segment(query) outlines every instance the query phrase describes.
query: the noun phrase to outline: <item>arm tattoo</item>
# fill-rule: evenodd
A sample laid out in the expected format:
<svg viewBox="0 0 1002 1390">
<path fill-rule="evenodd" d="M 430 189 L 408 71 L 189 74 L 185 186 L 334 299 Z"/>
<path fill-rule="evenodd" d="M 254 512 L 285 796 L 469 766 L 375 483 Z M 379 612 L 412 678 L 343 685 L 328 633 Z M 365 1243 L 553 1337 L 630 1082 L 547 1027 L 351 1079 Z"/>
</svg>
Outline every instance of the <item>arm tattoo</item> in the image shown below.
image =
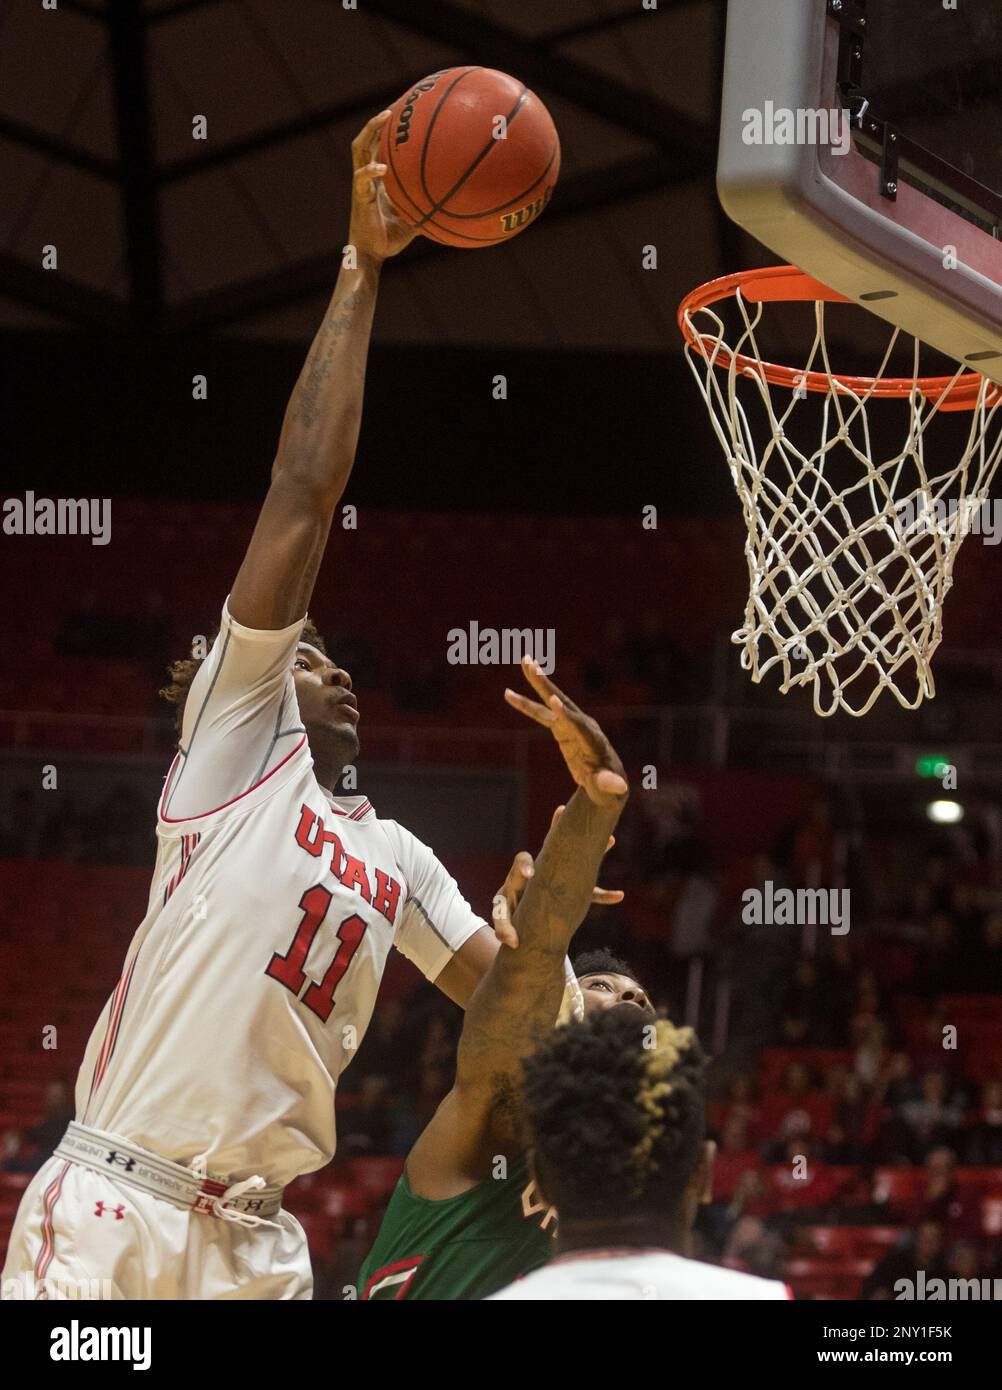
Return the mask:
<svg viewBox="0 0 1002 1390">
<path fill-rule="evenodd" d="M 320 340 L 311 354 L 303 379 L 297 387 L 295 395 L 296 414 L 299 424 L 310 429 L 321 415 L 320 400 L 322 391 L 331 370 L 331 359 L 335 345 L 350 325 L 352 317 L 362 298 L 361 291 L 356 290 L 347 297 L 330 319 L 323 327 Z"/>
</svg>

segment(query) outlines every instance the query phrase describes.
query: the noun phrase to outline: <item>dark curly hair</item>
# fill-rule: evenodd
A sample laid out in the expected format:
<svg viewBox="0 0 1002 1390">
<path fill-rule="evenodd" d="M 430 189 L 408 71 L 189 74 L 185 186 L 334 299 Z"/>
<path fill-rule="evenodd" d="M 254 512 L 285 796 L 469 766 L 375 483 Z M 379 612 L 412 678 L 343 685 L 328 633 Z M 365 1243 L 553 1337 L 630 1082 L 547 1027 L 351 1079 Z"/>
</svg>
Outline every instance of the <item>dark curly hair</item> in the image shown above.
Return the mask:
<svg viewBox="0 0 1002 1390">
<path fill-rule="evenodd" d="M 705 1135 L 706 1058 L 691 1028 L 676 1028 L 664 1018 L 653 1022 L 628 1005 L 599 1011 L 584 1020 L 556 1030 L 523 1065 L 523 1110 L 540 1186 L 563 1218 L 616 1221 L 676 1210 L 698 1164 Z"/>
<path fill-rule="evenodd" d="M 175 729 L 180 738 L 185 706 L 192 683 L 205 658 L 186 657 L 175 660 L 168 667 L 170 682 L 158 691 L 159 696 L 175 707 Z M 307 616 L 299 641 L 308 643 L 327 655 L 327 648 L 324 640 L 311 619 Z M 207 650 L 211 650 L 218 637 L 218 628 L 208 644 Z"/>
<path fill-rule="evenodd" d="M 593 974 L 619 974 L 635 981 L 637 977 L 632 966 L 614 955 L 606 948 L 600 948 L 580 953 L 575 959 L 572 967 L 577 978 Z"/>
</svg>

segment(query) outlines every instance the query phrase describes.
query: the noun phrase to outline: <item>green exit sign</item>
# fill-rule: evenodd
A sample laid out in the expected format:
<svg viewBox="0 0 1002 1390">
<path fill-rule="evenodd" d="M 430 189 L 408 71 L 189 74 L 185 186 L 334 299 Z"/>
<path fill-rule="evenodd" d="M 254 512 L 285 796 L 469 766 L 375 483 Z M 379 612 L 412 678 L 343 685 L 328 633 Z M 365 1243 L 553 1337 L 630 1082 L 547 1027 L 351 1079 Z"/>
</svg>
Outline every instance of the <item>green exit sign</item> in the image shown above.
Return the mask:
<svg viewBox="0 0 1002 1390">
<path fill-rule="evenodd" d="M 915 770 L 918 776 L 924 778 L 936 778 L 941 779 L 951 764 L 949 759 L 942 755 L 926 755 L 918 758 L 915 765 Z"/>
</svg>

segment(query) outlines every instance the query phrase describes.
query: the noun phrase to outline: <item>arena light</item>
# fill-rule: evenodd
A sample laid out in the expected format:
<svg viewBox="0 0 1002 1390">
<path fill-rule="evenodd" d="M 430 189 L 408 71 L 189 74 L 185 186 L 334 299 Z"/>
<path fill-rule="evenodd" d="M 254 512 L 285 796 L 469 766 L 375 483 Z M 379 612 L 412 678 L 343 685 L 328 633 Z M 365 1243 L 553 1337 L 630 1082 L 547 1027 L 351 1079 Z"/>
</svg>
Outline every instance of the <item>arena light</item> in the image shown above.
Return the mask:
<svg viewBox="0 0 1002 1390">
<path fill-rule="evenodd" d="M 960 822 L 964 815 L 964 810 L 961 804 L 955 800 L 939 799 L 929 803 L 926 809 L 927 817 L 933 822 L 939 824 L 955 824 Z"/>
</svg>

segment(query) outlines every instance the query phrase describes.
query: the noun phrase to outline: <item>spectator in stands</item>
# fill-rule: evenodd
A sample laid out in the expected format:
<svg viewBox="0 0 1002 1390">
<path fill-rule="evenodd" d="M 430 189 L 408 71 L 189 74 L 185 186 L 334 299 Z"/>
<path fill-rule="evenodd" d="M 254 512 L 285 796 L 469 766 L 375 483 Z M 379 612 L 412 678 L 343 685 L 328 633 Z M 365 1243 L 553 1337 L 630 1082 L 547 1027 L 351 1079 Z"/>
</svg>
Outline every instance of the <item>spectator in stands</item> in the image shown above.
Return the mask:
<svg viewBox="0 0 1002 1390">
<path fill-rule="evenodd" d="M 927 1070 L 920 1079 L 920 1091 L 917 1098 L 904 1101 L 897 1110 L 907 1131 L 911 1157 L 916 1162 L 920 1162 L 931 1152 L 952 1141 L 963 1118 L 964 1109 L 962 1097 L 952 1088 L 946 1071 L 941 1068 Z"/>
<path fill-rule="evenodd" d="M 947 1254 L 947 1277 L 960 1280 L 977 1280 L 988 1276 L 988 1261 L 976 1242 L 969 1240 L 959 1240 L 952 1245 Z"/>
<path fill-rule="evenodd" d="M 750 1139 L 748 1116 L 735 1108 L 730 1114 L 722 1130 L 718 1146 L 714 1169 L 713 1198 L 730 1201 L 744 1172 L 759 1167 L 760 1161 L 758 1154 Z"/>
<path fill-rule="evenodd" d="M 854 1040 L 857 1044 L 854 1059 L 854 1070 L 864 1086 L 873 1089 L 880 1087 L 885 1073 L 892 1065 L 892 1052 L 888 1045 L 889 1029 L 885 1019 L 868 1017 L 861 1021 L 858 1033 Z"/>
<path fill-rule="evenodd" d="M 867 1161 L 880 1125 L 880 1107 L 867 1092 L 857 1074 L 847 1069 L 839 1069 L 836 1073 L 836 1085 L 833 1092 L 834 1102 L 831 1122 L 824 1137 L 823 1154 L 828 1163 L 839 1165 L 861 1164 Z"/>
<path fill-rule="evenodd" d="M 886 1064 L 882 1069 L 873 1088 L 874 1097 L 890 1108 L 897 1108 L 906 1101 L 916 1099 L 919 1094 L 919 1085 L 915 1075 L 913 1060 L 907 1051 L 897 1050 L 890 1054 Z"/>
<path fill-rule="evenodd" d="M 818 1089 L 807 1066 L 803 1062 L 793 1061 L 787 1066 L 780 1084 L 774 1093 L 764 1098 L 762 1105 L 762 1121 L 763 1133 L 769 1143 L 766 1156 L 773 1162 L 782 1162 L 790 1139 L 803 1139 L 801 1151 L 817 1152 L 820 1138 L 829 1130 L 832 1116 L 832 1099 L 825 1092 Z"/>
<path fill-rule="evenodd" d="M 760 1112 L 755 1098 L 753 1078 L 745 1073 L 740 1073 L 731 1077 L 727 1084 L 724 1097 L 711 1102 L 708 1107 L 708 1120 L 710 1129 L 720 1137 L 733 1117 L 739 1115 L 745 1122 L 748 1141 L 753 1147 L 758 1144 L 760 1129 Z"/>
<path fill-rule="evenodd" d="M 910 1233 L 878 1263 L 864 1282 L 861 1295 L 865 1300 L 894 1300 L 897 1296 L 895 1285 L 899 1280 L 909 1279 L 915 1287 L 919 1270 L 923 1270 L 926 1279 L 945 1278 L 947 1269 L 944 1254 L 944 1236 L 942 1224 L 926 1219 L 918 1227 L 914 1235 Z"/>
<path fill-rule="evenodd" d="M 977 1203 L 970 1200 L 961 1190 L 956 1177 L 956 1155 L 950 1148 L 940 1147 L 930 1151 L 925 1160 L 923 1189 L 917 1199 L 907 1205 L 904 1215 L 909 1225 L 917 1227 L 924 1222 L 935 1222 L 943 1229 L 948 1237 L 974 1233 L 978 1227 Z"/>
<path fill-rule="evenodd" d="M 753 1215 L 745 1215 L 736 1221 L 724 1251 L 722 1263 L 727 1267 L 766 1277 L 779 1277 L 784 1249 L 782 1238 L 777 1232 L 770 1229 L 761 1218 Z"/>
<path fill-rule="evenodd" d="M 818 1156 L 820 1147 L 805 1134 L 788 1139 L 783 1150 L 767 1173 L 766 1189 L 771 1222 L 779 1229 L 784 1229 L 793 1221 L 820 1221 L 825 1219 L 827 1208 L 837 1199 L 841 1179 Z"/>
<path fill-rule="evenodd" d="M 981 1090 L 979 1103 L 964 1141 L 964 1162 L 974 1166 L 1002 1166 L 1002 1079 L 992 1079 L 984 1083 Z"/>
</svg>

